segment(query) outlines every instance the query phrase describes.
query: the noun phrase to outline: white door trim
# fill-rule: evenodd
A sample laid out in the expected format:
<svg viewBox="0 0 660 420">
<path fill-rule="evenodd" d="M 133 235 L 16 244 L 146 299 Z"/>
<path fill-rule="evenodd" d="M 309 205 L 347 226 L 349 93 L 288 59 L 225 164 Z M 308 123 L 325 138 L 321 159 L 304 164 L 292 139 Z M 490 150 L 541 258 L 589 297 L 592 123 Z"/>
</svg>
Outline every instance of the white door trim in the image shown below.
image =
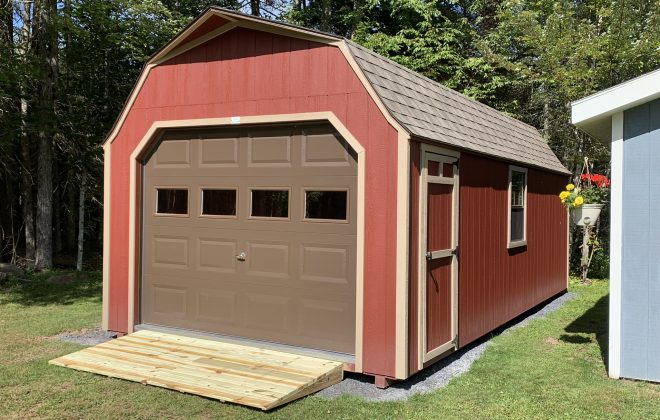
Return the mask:
<svg viewBox="0 0 660 420">
<path fill-rule="evenodd" d="M 285 122 L 328 121 L 354 149 L 358 157 L 357 206 L 356 288 L 356 321 L 355 370 L 361 373 L 363 364 L 364 268 L 365 231 L 364 227 L 365 215 L 365 176 L 366 162 L 365 149 L 333 112 L 314 112 L 313 113 L 285 114 L 200 119 L 155 121 L 132 152 L 130 162 L 129 234 L 128 295 L 128 333 L 133 333 L 136 322 L 135 305 L 136 301 L 135 290 L 137 280 L 136 271 L 137 263 L 136 252 L 139 248 L 136 232 L 139 217 L 138 210 L 140 208 L 137 193 L 139 187 L 138 176 L 141 166 L 139 159 L 150 145 L 158 131 L 167 128 L 189 128 L 209 126 L 227 126 L 236 125 L 238 120 L 241 124 L 280 123 Z"/>
</svg>

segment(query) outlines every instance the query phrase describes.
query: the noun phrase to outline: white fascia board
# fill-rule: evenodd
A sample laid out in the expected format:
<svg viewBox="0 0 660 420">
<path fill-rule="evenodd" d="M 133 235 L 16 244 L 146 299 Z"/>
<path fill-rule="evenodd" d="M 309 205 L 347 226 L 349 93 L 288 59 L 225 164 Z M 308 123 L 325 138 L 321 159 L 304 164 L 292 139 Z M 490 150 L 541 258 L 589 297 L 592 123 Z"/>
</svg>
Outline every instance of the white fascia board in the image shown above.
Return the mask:
<svg viewBox="0 0 660 420">
<path fill-rule="evenodd" d="M 586 123 L 593 123 L 597 120 L 602 120 L 609 117 L 618 112 L 652 100 L 660 97 L 660 69 L 654 71 L 599 92 L 574 102 L 571 104 L 572 112 L 572 123 L 579 127 Z"/>
</svg>

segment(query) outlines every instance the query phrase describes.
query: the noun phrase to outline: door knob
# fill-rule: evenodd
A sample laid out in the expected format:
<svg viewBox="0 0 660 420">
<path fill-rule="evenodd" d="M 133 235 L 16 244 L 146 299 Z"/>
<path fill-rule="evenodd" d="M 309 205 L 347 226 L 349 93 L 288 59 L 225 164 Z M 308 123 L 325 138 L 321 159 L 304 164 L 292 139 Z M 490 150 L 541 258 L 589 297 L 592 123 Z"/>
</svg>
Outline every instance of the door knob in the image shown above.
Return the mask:
<svg viewBox="0 0 660 420">
<path fill-rule="evenodd" d="M 238 261 L 245 261 L 246 259 L 246 254 L 245 252 L 241 252 L 241 253 L 235 256 Z"/>
</svg>

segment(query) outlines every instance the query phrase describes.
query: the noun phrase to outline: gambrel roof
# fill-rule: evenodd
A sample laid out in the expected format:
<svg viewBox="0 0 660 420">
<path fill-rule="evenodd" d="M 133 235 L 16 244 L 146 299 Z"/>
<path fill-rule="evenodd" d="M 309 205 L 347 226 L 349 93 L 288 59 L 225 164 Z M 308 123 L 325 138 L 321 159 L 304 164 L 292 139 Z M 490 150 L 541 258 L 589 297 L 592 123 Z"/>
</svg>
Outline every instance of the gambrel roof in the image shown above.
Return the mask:
<svg viewBox="0 0 660 420">
<path fill-rule="evenodd" d="M 369 84 L 387 114 L 412 136 L 433 141 L 460 149 L 561 173 L 569 174 L 540 134 L 537 129 L 442 85 L 345 38 L 281 22 L 256 17 L 217 7 L 210 7 L 169 43 L 156 53 L 145 66 L 141 79 L 145 78 L 151 68 L 234 27 L 246 27 L 338 46 L 350 61 L 354 61 L 362 73 L 362 80 Z M 113 130 L 106 141 L 112 141 L 132 103 L 130 98 Z M 140 80 L 131 96 L 136 95 L 141 85 Z"/>
<path fill-rule="evenodd" d="M 459 148 L 556 171 L 568 173 L 537 130 L 533 127 L 440 84 L 351 41 L 346 41 L 359 66 L 390 112 L 412 135 L 452 145 Z"/>
</svg>

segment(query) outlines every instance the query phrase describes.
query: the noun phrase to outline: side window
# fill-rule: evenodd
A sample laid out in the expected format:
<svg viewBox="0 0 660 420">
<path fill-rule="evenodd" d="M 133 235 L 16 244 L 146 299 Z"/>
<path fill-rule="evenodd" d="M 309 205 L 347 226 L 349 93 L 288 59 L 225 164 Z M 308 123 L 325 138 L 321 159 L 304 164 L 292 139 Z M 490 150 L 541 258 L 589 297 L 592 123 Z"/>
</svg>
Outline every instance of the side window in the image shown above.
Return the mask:
<svg viewBox="0 0 660 420">
<path fill-rule="evenodd" d="M 173 215 L 188 215 L 188 190 L 183 188 L 156 188 L 156 214 Z"/>
<path fill-rule="evenodd" d="M 202 206 L 201 213 L 204 217 L 206 215 L 217 216 L 236 216 L 236 211 L 237 193 L 236 189 L 210 189 L 202 188 Z"/>
<path fill-rule="evenodd" d="M 250 215 L 253 217 L 280 218 L 289 218 L 289 190 L 269 189 L 251 189 L 251 211 Z"/>
<path fill-rule="evenodd" d="M 509 248 L 526 245 L 527 184 L 527 170 L 524 168 L 510 166 L 509 171 L 509 235 L 508 246 Z"/>
<path fill-rule="evenodd" d="M 325 190 L 305 190 L 304 195 L 305 207 L 304 211 L 305 219 L 334 220 L 339 220 L 343 221 L 347 220 L 347 213 L 348 191 L 334 190 L 329 191 Z"/>
</svg>

